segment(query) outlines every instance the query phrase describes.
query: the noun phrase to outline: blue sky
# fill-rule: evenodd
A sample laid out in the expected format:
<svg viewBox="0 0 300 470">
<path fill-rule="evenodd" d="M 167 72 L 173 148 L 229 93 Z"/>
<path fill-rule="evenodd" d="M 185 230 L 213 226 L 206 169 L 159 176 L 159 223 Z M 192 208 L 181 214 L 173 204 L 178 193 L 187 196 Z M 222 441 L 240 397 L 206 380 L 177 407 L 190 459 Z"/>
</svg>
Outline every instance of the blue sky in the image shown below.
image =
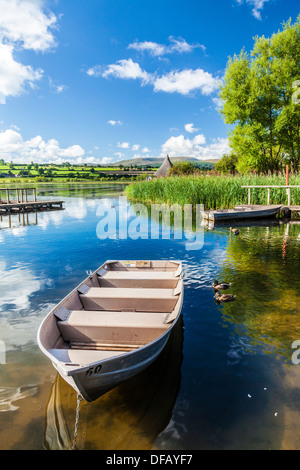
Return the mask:
<svg viewBox="0 0 300 470">
<path fill-rule="evenodd" d="M 135 157 L 186 156 L 202 159 L 219 158 L 228 151 L 227 128 L 219 112 L 218 87 L 224 74 L 228 57 L 244 48 L 248 51 L 252 49 L 254 36 L 270 36 L 281 28 L 282 23 L 290 18 L 295 21 L 300 11 L 298 0 L 93 0 L 0 0 L 0 158 L 16 162 L 36 162 L 107 163 Z"/>
</svg>

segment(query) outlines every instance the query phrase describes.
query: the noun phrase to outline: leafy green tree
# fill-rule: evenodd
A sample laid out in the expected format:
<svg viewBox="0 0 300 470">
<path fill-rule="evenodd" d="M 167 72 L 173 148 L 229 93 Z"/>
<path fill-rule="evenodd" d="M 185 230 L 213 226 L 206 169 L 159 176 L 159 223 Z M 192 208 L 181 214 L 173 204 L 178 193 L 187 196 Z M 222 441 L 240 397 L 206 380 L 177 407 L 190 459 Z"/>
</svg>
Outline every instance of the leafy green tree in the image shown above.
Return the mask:
<svg viewBox="0 0 300 470">
<path fill-rule="evenodd" d="M 284 160 L 289 161 L 294 169 L 298 168 L 300 160 L 300 106 L 293 102 L 294 84 L 300 73 L 300 15 L 295 24 L 291 24 L 291 20 L 283 24 L 283 30 L 273 34 L 271 38 L 256 37 L 253 49 L 249 55 L 243 49 L 240 54 L 229 59 L 226 70 L 224 83 L 220 91 L 220 97 L 223 102 L 222 114 L 226 123 L 230 126 L 229 138 L 231 147 L 238 157 L 237 168 L 241 171 L 252 169 L 263 172 L 270 170 L 272 172 L 281 169 Z"/>
<path fill-rule="evenodd" d="M 236 170 L 236 163 L 237 165 L 238 158 L 235 154 L 231 153 L 230 155 L 224 155 L 221 160 L 218 161 L 215 165 L 215 170 L 222 173 L 229 173 L 234 174 Z"/>
<path fill-rule="evenodd" d="M 181 161 L 183 162 L 178 162 L 174 163 L 172 167 L 170 169 L 168 175 L 171 176 L 186 175 L 196 173 L 197 169 L 196 165 L 189 161 Z"/>
</svg>

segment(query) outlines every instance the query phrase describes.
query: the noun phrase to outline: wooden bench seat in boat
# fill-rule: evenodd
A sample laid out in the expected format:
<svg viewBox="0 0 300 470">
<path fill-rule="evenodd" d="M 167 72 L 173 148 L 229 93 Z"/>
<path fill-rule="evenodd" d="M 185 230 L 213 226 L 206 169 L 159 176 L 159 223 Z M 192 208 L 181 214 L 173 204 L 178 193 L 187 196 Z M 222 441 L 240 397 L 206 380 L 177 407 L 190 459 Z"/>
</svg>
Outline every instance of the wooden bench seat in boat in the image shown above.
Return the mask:
<svg viewBox="0 0 300 470">
<path fill-rule="evenodd" d="M 99 311 L 80 311 L 71 311 L 66 319 L 58 321 L 57 324 L 64 340 L 78 347 L 83 344 L 87 346 L 91 343 L 95 343 L 94 346 L 98 345 L 114 347 L 117 345 L 132 348 L 145 344 L 155 339 L 167 329 L 169 325 L 165 323 L 168 314 L 163 312 L 149 313 L 141 312 Z"/>
<path fill-rule="evenodd" d="M 102 287 L 137 288 L 165 288 L 174 289 L 177 285 L 179 278 L 175 272 L 157 271 L 115 271 L 111 270 L 107 271 L 105 269 L 101 269 L 97 272 L 99 284 Z"/>
<path fill-rule="evenodd" d="M 116 351 L 94 350 L 90 350 L 68 349 L 50 349 L 49 352 L 57 359 L 62 362 L 67 364 L 69 363 L 74 366 L 79 365 L 85 365 L 100 361 L 109 358 L 120 355 L 126 353 L 123 351 Z"/>
<path fill-rule="evenodd" d="M 141 312 L 171 312 L 174 308 L 178 299 L 179 289 L 160 289 L 138 288 L 124 288 L 90 287 L 84 284 L 77 290 L 84 309 L 89 310 L 101 310 L 114 311 L 135 310 Z"/>
</svg>

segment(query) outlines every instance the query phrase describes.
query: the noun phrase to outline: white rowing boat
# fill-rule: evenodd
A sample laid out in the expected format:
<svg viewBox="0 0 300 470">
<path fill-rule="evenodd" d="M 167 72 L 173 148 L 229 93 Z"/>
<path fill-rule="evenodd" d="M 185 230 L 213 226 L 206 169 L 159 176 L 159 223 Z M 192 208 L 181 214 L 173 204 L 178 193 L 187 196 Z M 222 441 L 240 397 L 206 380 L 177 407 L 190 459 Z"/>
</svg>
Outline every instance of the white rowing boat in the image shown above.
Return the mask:
<svg viewBox="0 0 300 470">
<path fill-rule="evenodd" d="M 93 401 L 109 390 L 148 367 L 158 356 L 166 344 L 172 329 L 180 317 L 183 300 L 183 283 L 181 275 L 182 266 L 179 261 L 107 261 L 62 300 L 45 318 L 39 328 L 37 339 L 40 349 L 48 357 L 63 379 L 88 401 Z"/>
</svg>

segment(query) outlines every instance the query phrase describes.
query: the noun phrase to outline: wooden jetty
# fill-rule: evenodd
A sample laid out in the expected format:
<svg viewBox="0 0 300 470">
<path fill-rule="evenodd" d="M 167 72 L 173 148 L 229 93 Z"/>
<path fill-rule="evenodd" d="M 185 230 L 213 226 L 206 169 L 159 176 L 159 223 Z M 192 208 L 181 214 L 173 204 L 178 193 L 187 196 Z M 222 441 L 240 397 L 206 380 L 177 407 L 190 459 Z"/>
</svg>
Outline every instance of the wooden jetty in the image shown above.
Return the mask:
<svg viewBox="0 0 300 470">
<path fill-rule="evenodd" d="M 254 219 L 259 219 L 273 217 L 280 212 L 287 218 L 291 218 L 292 212 L 296 212 L 300 215 L 300 205 L 291 205 L 291 189 L 300 189 L 300 185 L 291 185 L 287 184 L 285 185 L 244 185 L 240 187 L 248 189 L 248 204 L 244 204 L 238 205 L 231 209 L 209 210 L 201 211 L 204 222 L 209 220 L 214 222 L 227 220 Z M 267 189 L 267 198 L 266 205 L 257 205 L 251 204 L 251 190 L 254 188 L 263 188 Z M 271 205 L 271 188 L 278 188 L 285 189 L 287 196 L 287 205 Z"/>
<path fill-rule="evenodd" d="M 3 215 L 15 213 L 26 212 L 32 212 L 52 210 L 63 210 L 63 201 L 59 200 L 37 200 L 36 188 L 0 188 L 0 214 Z"/>
<path fill-rule="evenodd" d="M 300 189 L 300 185 L 246 185 L 240 187 L 249 189 L 248 190 L 248 204 L 250 207 L 251 203 L 251 189 L 256 188 L 264 188 L 268 190 L 267 193 L 267 205 L 270 205 L 271 193 L 271 189 L 273 188 L 277 188 L 286 189 L 287 197 L 287 207 L 291 210 L 300 210 L 300 206 L 291 206 L 291 189 Z"/>
</svg>

